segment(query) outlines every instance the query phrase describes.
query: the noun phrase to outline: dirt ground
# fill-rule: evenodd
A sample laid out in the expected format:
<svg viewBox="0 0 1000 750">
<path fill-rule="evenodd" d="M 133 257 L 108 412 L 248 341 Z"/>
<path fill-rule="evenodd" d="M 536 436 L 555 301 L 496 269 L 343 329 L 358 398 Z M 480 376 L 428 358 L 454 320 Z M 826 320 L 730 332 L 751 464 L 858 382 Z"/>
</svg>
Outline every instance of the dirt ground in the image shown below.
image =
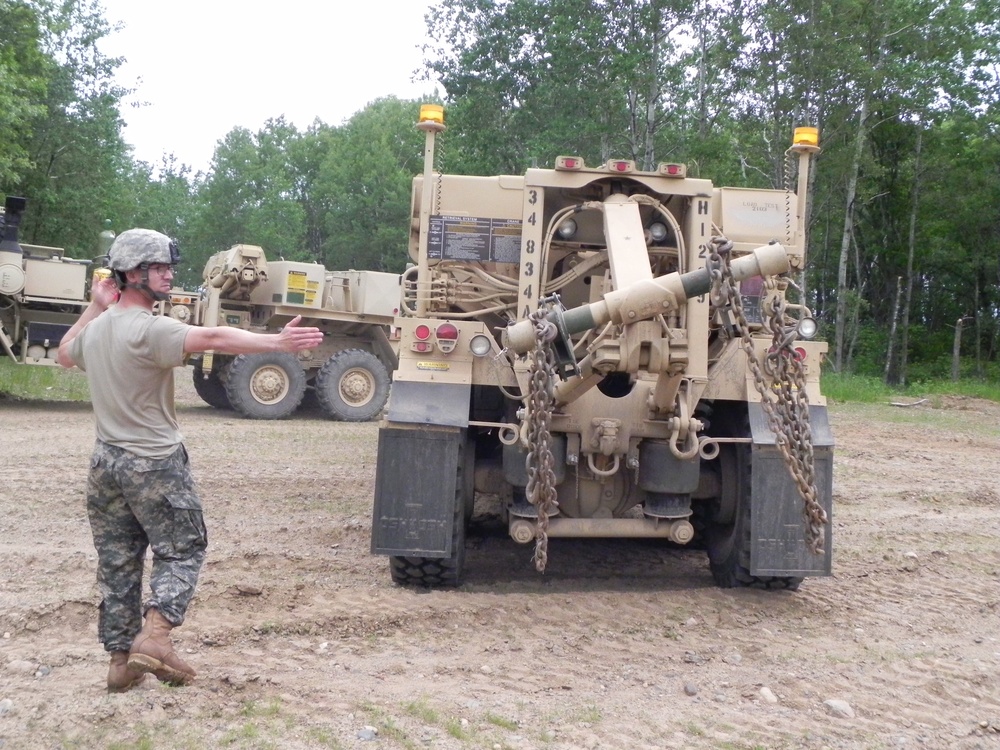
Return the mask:
<svg viewBox="0 0 1000 750">
<path fill-rule="evenodd" d="M 96 639 L 95 559 L 82 494 L 93 433 L 89 405 L 0 400 L 0 748 L 528 748 L 1000 748 L 1000 404 L 941 398 L 910 407 L 839 405 L 830 408 L 835 439 L 834 576 L 806 580 L 797 592 L 716 589 L 703 552 L 650 542 L 551 540 L 547 573 L 535 572 L 530 553 L 488 522 L 470 530 L 467 583 L 456 590 L 424 592 L 392 585 L 386 559 L 368 554 L 377 425 L 334 423 L 308 412 L 282 422 L 248 422 L 200 403 L 184 370 L 179 375 L 179 415 L 206 507 L 211 549 L 186 625 L 175 632 L 181 653 L 200 673 L 194 686 L 169 689 L 151 678 L 129 693 L 109 695 L 104 690 L 107 659 Z"/>
</svg>

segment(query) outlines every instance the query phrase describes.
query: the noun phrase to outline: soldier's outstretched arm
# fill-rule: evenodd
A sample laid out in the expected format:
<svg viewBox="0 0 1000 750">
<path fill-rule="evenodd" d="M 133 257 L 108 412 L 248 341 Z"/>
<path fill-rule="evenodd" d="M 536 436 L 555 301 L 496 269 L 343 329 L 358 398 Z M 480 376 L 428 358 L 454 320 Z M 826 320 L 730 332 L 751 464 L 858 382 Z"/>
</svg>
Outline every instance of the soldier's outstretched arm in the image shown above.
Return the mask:
<svg viewBox="0 0 1000 750">
<path fill-rule="evenodd" d="M 258 333 L 230 327 L 193 327 L 189 330 L 185 339 L 184 350 L 185 354 L 209 351 L 231 354 L 243 354 L 273 352 L 294 352 L 314 348 L 321 344 L 324 334 L 318 328 L 300 326 L 302 316 L 297 316 L 291 320 L 277 333 Z"/>
</svg>

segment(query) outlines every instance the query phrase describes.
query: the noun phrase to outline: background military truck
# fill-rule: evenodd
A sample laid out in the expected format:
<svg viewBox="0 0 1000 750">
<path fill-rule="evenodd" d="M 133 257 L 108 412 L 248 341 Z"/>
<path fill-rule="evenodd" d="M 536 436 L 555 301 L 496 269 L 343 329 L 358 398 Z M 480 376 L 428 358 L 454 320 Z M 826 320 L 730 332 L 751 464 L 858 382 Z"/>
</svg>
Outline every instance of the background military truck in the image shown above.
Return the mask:
<svg viewBox="0 0 1000 750">
<path fill-rule="evenodd" d="M 816 129 L 798 128 L 787 162 L 798 170 L 796 191 L 724 188 L 687 176 L 684 164 L 665 163 L 647 172 L 625 159 L 590 167 L 576 156 L 559 157 L 553 169 L 534 168 L 519 176 L 456 176 L 433 172 L 435 137 L 444 127 L 441 107 L 423 107 L 418 127 L 426 131 L 424 172 L 413 181 L 410 254 L 415 266 L 404 275 L 398 367 L 379 435 L 371 551 L 389 556 L 391 578 L 400 584 L 453 585 L 463 580 L 465 531 L 476 492 L 499 493 L 510 536 L 534 547 L 535 566 L 544 572 L 551 537 L 636 537 L 704 547 L 717 585 L 796 588 L 805 576 L 831 573 L 832 439 L 819 379 L 826 343 L 808 340 L 817 330 L 808 308 L 792 302 L 793 275 L 805 269 L 805 212 L 810 156 L 819 151 Z"/>
<path fill-rule="evenodd" d="M 0 343 L 5 355 L 19 364 L 55 366 L 59 342 L 89 303 L 88 295 L 91 260 L 66 258 L 64 249 L 18 243 L 19 223 L 26 207 L 26 198 L 8 196 L 0 220 Z"/>
<path fill-rule="evenodd" d="M 157 305 L 156 311 L 193 325 L 223 325 L 273 332 L 300 313 L 307 325 L 317 325 L 326 334 L 321 348 L 300 354 L 204 355 L 191 360 L 194 385 L 201 398 L 216 408 L 233 408 L 246 418 L 277 419 L 294 413 L 310 388 L 324 412 L 332 418 L 349 421 L 371 420 L 381 412 L 388 397 L 391 371 L 396 365 L 395 343 L 387 336 L 400 304 L 400 276 L 370 271 L 329 271 L 317 264 L 284 261 L 268 262 L 262 247 L 239 245 L 211 257 L 205 266 L 203 287 L 196 291 L 172 290 L 169 301 Z M 0 343 L 6 356 L 20 364 L 57 366 L 58 343 L 89 303 L 92 270 L 103 271 L 94 260 L 66 258 L 64 249 L 18 243 L 18 229 L 27 200 L 8 196 L 0 220 Z M 99 252 L 105 255 L 115 235 L 108 229 L 99 238 Z"/>
<path fill-rule="evenodd" d="M 297 354 L 279 353 L 229 355 L 207 353 L 192 359 L 194 387 L 205 402 L 217 408 L 233 408 L 243 416 L 255 419 L 276 419 L 290 416 L 299 406 L 310 387 L 323 410 L 331 418 L 347 421 L 370 421 L 382 411 L 390 390 L 390 372 L 397 362 L 393 344 L 388 335 L 400 303 L 400 275 L 368 271 L 329 271 L 319 264 L 280 260 L 268 261 L 262 247 L 242 244 L 211 256 L 205 266 L 202 287 L 196 292 L 173 290 L 163 312 L 183 322 L 201 326 L 228 326 L 263 332 L 276 331 L 297 315 L 303 315 L 303 325 L 317 326 L 326 334 L 322 347 Z"/>
</svg>

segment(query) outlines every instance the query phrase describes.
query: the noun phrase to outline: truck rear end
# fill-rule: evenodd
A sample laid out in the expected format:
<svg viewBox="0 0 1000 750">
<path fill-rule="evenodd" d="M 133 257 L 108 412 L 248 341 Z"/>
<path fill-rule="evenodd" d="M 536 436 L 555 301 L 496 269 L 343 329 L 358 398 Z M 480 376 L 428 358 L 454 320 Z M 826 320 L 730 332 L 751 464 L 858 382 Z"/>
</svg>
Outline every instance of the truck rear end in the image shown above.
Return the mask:
<svg viewBox="0 0 1000 750">
<path fill-rule="evenodd" d="M 819 150 L 815 130 L 797 131 L 792 153 L 798 156 L 798 191 L 719 188 L 707 180 L 688 177 L 684 164 L 664 163 L 649 172 L 624 159 L 588 167 L 580 157 L 561 156 L 552 169 L 529 169 L 522 177 L 437 175 L 433 169 L 434 141 L 444 124 L 433 109 L 417 125 L 427 132 L 424 174 L 414 179 L 410 247 L 413 266 L 404 277 L 398 369 L 379 439 L 371 551 L 389 556 L 391 577 L 400 584 L 455 585 L 463 579 L 465 530 L 477 491 L 498 495 L 514 542 L 534 545 L 536 568 L 546 568 L 549 537 L 635 537 L 703 547 L 718 585 L 796 588 L 804 576 L 829 575 L 833 442 L 819 379 L 826 343 L 810 340 L 816 327 L 806 306 L 794 302 L 794 275 L 805 269 L 804 214 L 810 155 Z"/>
</svg>

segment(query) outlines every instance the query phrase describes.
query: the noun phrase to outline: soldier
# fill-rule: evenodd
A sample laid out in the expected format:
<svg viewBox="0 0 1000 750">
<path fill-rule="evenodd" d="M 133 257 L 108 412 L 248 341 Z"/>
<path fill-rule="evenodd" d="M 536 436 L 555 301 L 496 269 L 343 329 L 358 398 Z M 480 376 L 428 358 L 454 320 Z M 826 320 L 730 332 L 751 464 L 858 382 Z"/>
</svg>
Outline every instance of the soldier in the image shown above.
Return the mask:
<svg viewBox="0 0 1000 750">
<path fill-rule="evenodd" d="M 112 657 L 106 683 L 110 691 L 128 690 L 150 672 L 162 681 L 179 686 L 191 682 L 197 673 L 174 652 L 169 631 L 183 623 L 205 555 L 207 537 L 202 510 L 175 415 L 173 368 L 182 365 L 187 354 L 212 350 L 225 353 L 292 352 L 318 347 L 324 334 L 315 327 L 299 327 L 300 317 L 291 320 L 279 334 L 261 334 L 229 327 L 193 327 L 151 312 L 156 301 L 167 298 L 179 254 L 176 244 L 163 234 L 145 229 L 130 229 L 117 237 L 108 251 L 108 266 L 115 276 L 95 284 L 90 305 L 60 341 L 58 359 L 63 367 L 77 366 L 86 372 L 95 416 L 96 440 L 88 477 L 87 508 L 98 558 L 97 580 L 102 599 L 99 611 L 98 637 Z M 151 597 L 142 604 L 143 565 L 147 548 L 152 548 Z"/>
</svg>

